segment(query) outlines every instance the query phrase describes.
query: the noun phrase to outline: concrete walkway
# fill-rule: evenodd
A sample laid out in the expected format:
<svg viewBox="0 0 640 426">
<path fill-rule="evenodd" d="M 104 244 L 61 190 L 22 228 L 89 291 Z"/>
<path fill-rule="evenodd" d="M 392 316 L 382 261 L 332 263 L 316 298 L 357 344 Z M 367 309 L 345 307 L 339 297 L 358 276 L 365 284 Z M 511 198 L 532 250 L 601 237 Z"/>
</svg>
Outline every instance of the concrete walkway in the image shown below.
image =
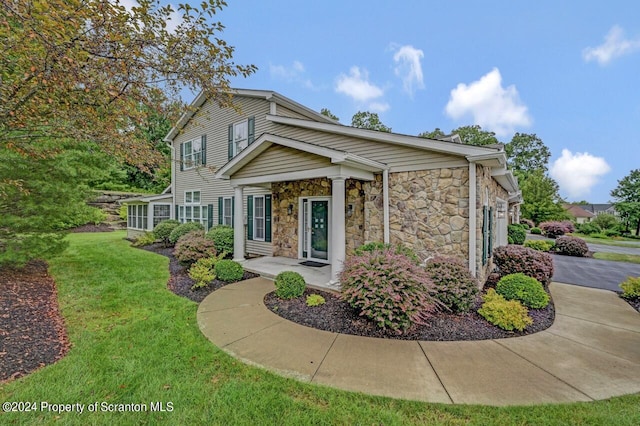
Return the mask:
<svg viewBox="0 0 640 426">
<path fill-rule="evenodd" d="M 556 306 L 556 321 L 549 329 L 529 336 L 506 339 L 465 342 L 425 342 L 370 338 L 322 331 L 295 324 L 269 311 L 263 303 L 264 294 L 274 290 L 273 282 L 261 277 L 227 286 L 214 292 L 200 304 L 197 316 L 200 329 L 214 344 L 240 360 L 300 380 L 352 391 L 398 398 L 432 402 L 463 404 L 510 405 L 591 401 L 640 391 L 640 314 L 610 291 L 553 283 L 550 288 Z"/>
</svg>

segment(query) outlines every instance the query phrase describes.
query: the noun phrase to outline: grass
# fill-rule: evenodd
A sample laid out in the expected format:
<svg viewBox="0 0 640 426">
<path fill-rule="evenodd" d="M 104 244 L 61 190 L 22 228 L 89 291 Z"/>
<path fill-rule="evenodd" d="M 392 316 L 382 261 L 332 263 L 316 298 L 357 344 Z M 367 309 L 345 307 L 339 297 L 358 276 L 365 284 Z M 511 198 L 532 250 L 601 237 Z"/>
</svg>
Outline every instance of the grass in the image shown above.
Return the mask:
<svg viewBox="0 0 640 426">
<path fill-rule="evenodd" d="M 115 233 L 70 235 L 70 248 L 61 256 L 50 261 L 50 270 L 56 281 L 61 308 L 66 321 L 72 348 L 66 357 L 54 364 L 16 381 L 0 386 L 0 401 L 24 401 L 91 404 L 98 402 L 117 404 L 163 402 L 172 404 L 172 412 L 112 412 L 56 413 L 52 412 L 0 413 L 0 424 L 46 424 L 61 423 L 67 425 L 104 424 L 134 425 L 145 424 L 400 424 L 486 425 L 537 424 L 637 424 L 640 394 L 589 403 L 502 408 L 421 403 L 357 394 L 298 382 L 243 364 L 212 345 L 199 331 L 196 320 L 197 304 L 166 291 L 168 275 L 167 258 L 130 247 L 122 232 Z"/>
<path fill-rule="evenodd" d="M 604 260 L 623 262 L 633 263 L 640 264 L 640 255 L 623 254 L 615 253 L 600 252 L 596 252 L 593 256 L 594 258 Z"/>
<path fill-rule="evenodd" d="M 570 235 L 572 235 L 584 239 L 587 243 L 607 245 L 611 246 L 630 247 L 640 248 L 640 241 L 636 239 L 626 238 L 622 237 L 610 238 L 594 238 L 577 232 Z"/>
</svg>

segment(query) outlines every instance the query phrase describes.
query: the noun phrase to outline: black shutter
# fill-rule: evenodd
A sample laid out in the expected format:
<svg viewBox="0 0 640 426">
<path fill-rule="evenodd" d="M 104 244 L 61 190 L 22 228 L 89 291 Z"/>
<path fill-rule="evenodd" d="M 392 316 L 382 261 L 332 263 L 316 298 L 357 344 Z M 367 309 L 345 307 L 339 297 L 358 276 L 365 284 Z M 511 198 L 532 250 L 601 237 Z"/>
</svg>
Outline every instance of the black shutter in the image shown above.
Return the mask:
<svg viewBox="0 0 640 426">
<path fill-rule="evenodd" d="M 247 198 L 247 237 L 248 240 L 253 240 L 253 196 L 249 195 Z"/>
<path fill-rule="evenodd" d="M 183 171 L 184 169 L 184 159 L 183 161 L 184 155 L 184 145 L 182 142 L 180 145 L 180 171 Z"/>
<path fill-rule="evenodd" d="M 174 219 L 177 220 L 179 220 L 179 205 L 176 204 L 175 207 L 175 215 Z"/>
<path fill-rule="evenodd" d="M 235 196 L 234 196 L 232 197 L 231 198 L 232 213 L 231 218 L 231 224 L 232 228 L 234 226 L 235 216 Z"/>
<path fill-rule="evenodd" d="M 207 230 L 211 229 L 213 226 L 213 204 L 209 204 L 207 205 L 208 217 Z"/>
<path fill-rule="evenodd" d="M 233 157 L 233 125 L 229 125 L 228 130 L 228 160 L 231 160 Z"/>
<path fill-rule="evenodd" d="M 201 136 L 201 146 L 202 152 L 201 157 L 202 165 L 206 165 L 206 143 L 207 141 L 206 134 Z"/>
<path fill-rule="evenodd" d="M 490 207 L 489 212 L 489 230 L 488 241 L 489 239 L 488 248 L 488 258 L 492 257 L 493 245 L 494 222 L 493 219 L 494 211 L 494 207 Z"/>
<path fill-rule="evenodd" d="M 482 248 L 482 263 L 484 266 L 487 262 L 487 239 L 488 225 L 487 220 L 488 212 L 488 208 L 487 206 L 483 206 L 483 214 L 482 237 L 483 241 Z"/>
<path fill-rule="evenodd" d="M 223 208 L 224 210 L 223 201 L 223 197 L 218 197 L 218 224 L 221 225 L 223 224 Z"/>
<path fill-rule="evenodd" d="M 265 195 L 265 207 L 264 205 L 265 211 L 265 241 L 267 242 L 271 242 L 271 230 L 272 226 L 271 221 L 271 195 L 269 194 L 270 195 Z"/>
<path fill-rule="evenodd" d="M 248 145 L 250 145 L 254 142 L 255 136 L 255 118 L 256 117 L 252 116 L 248 118 Z"/>
</svg>

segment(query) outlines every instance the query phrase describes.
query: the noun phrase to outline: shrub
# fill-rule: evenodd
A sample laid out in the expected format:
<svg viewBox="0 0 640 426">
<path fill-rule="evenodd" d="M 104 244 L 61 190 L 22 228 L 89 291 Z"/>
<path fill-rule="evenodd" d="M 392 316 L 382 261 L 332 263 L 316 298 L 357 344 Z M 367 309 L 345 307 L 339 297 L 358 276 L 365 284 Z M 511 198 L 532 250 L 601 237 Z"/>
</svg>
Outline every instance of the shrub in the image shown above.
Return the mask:
<svg viewBox="0 0 640 426">
<path fill-rule="evenodd" d="M 513 244 L 521 245 L 525 242 L 526 236 L 526 230 L 520 225 L 509 224 L 508 227 L 508 239 L 510 238 Z"/>
<path fill-rule="evenodd" d="M 596 224 L 594 223 L 589 222 L 581 224 L 578 227 L 578 231 L 586 235 L 590 235 L 601 232 L 601 228 Z"/>
<path fill-rule="evenodd" d="M 482 306 L 478 311 L 479 314 L 492 324 L 509 331 L 516 329 L 520 331 L 524 330 L 527 326 L 532 324 L 533 320 L 528 315 L 528 309 L 516 300 L 512 300 L 508 301 L 491 288 L 483 297 L 484 302 Z"/>
<path fill-rule="evenodd" d="M 531 234 L 535 234 L 540 235 L 542 234 L 542 230 L 541 229 L 537 227 L 534 227 L 530 229 Z"/>
<path fill-rule="evenodd" d="M 224 225 L 219 225 L 210 229 L 206 236 L 208 238 L 212 240 L 218 252 L 223 252 L 227 254 L 227 256 L 232 256 L 234 249 L 234 232 L 232 227 Z"/>
<path fill-rule="evenodd" d="M 549 238 L 555 238 L 564 235 L 565 233 L 572 232 L 568 229 L 573 229 L 573 227 L 569 228 L 567 225 L 567 222 L 542 222 L 539 227 Z"/>
<path fill-rule="evenodd" d="M 608 237 L 617 237 L 621 236 L 621 232 L 619 230 L 615 229 L 606 229 L 602 232 Z"/>
<path fill-rule="evenodd" d="M 611 214 L 603 213 L 598 215 L 590 222 L 598 226 L 603 230 L 614 229 L 620 222 L 617 217 Z"/>
<path fill-rule="evenodd" d="M 554 251 L 564 255 L 583 257 L 588 253 L 588 247 L 586 243 L 583 239 L 577 237 L 569 236 L 563 236 L 556 239 Z"/>
<path fill-rule="evenodd" d="M 493 257 L 494 262 L 498 269 L 501 276 L 521 272 L 528 276 L 535 278 L 545 286 L 549 284 L 554 271 L 552 257 L 547 253 L 540 252 L 523 246 L 511 245 L 509 246 L 502 246 L 495 249 Z"/>
<path fill-rule="evenodd" d="M 242 265 L 234 260 L 225 259 L 221 260 L 215 264 L 215 272 L 218 279 L 227 282 L 231 282 L 240 281 L 244 275 L 244 271 Z"/>
<path fill-rule="evenodd" d="M 175 245 L 180 238 L 185 235 L 193 231 L 199 231 L 203 236 L 204 234 L 203 227 L 200 223 L 196 222 L 186 222 L 188 223 L 183 223 L 174 228 L 170 233 L 169 238 L 169 244 Z"/>
<path fill-rule="evenodd" d="M 496 287 L 496 292 L 508 300 L 517 300 L 527 307 L 537 309 L 546 307 L 549 302 L 549 296 L 544 289 L 541 283 L 534 278 L 525 275 L 520 272 L 515 274 L 510 274 L 501 278 Z"/>
<path fill-rule="evenodd" d="M 214 269 L 215 261 L 215 257 L 210 258 L 204 258 L 200 259 L 191 266 L 188 273 L 190 278 L 194 280 L 195 282 L 191 288 L 194 289 L 204 287 L 208 285 L 212 281 L 216 278 Z"/>
<path fill-rule="evenodd" d="M 190 265 L 201 259 L 211 257 L 216 255 L 216 251 L 213 242 L 207 239 L 203 236 L 201 231 L 193 231 L 180 237 L 175 246 L 174 255 L 182 264 Z"/>
<path fill-rule="evenodd" d="M 180 225 L 180 221 L 171 219 L 169 220 L 165 220 L 157 224 L 154 229 L 154 233 L 157 239 L 161 240 L 164 245 L 167 246 L 169 245 L 169 238 L 171 233 L 176 227 Z"/>
<path fill-rule="evenodd" d="M 307 306 L 311 307 L 318 306 L 322 305 L 322 304 L 326 303 L 325 298 L 322 296 L 318 294 L 314 294 L 307 296 L 306 301 Z"/>
<path fill-rule="evenodd" d="M 345 262 L 340 277 L 343 298 L 353 307 L 359 310 L 361 315 L 373 320 L 378 327 L 384 328 L 388 327 L 399 332 L 408 328 L 414 323 L 423 324 L 431 312 L 435 311 L 440 303 L 432 296 L 435 292 L 434 286 L 427 272 L 406 255 L 397 253 L 395 249 L 390 247 L 383 250 L 376 250 L 348 257 Z"/>
<path fill-rule="evenodd" d="M 275 286 L 276 288 L 275 295 L 282 299 L 290 299 L 302 296 L 306 287 L 306 284 L 304 279 L 299 273 L 291 271 L 283 271 L 278 274 L 275 279 Z"/>
<path fill-rule="evenodd" d="M 603 233 L 596 233 L 589 236 L 592 238 L 601 239 L 608 239 L 609 237 Z"/>
<path fill-rule="evenodd" d="M 520 220 L 520 224 L 529 226 L 528 227 L 528 229 L 534 228 L 535 227 L 535 223 L 531 220 L 523 218 L 521 219 Z"/>
<path fill-rule="evenodd" d="M 569 220 L 565 220 L 565 221 L 560 222 L 565 228 L 565 233 L 571 233 L 575 232 L 575 226 L 573 222 Z"/>
<path fill-rule="evenodd" d="M 625 281 L 620 284 L 620 288 L 623 290 L 622 297 L 626 299 L 636 299 L 640 298 L 640 277 L 628 277 Z"/>
<path fill-rule="evenodd" d="M 535 250 L 538 251 L 546 252 L 550 251 L 553 246 L 554 248 L 554 242 L 545 240 L 528 240 L 524 242 L 524 247 L 530 248 Z"/>
<path fill-rule="evenodd" d="M 432 259 L 426 264 L 425 269 L 429 275 L 435 287 L 435 292 L 434 296 L 446 307 L 455 312 L 467 312 L 473 307 L 476 296 L 478 292 L 478 282 L 471 274 L 466 266 L 456 259 L 443 257 L 437 257 Z"/>
<path fill-rule="evenodd" d="M 153 232 L 143 232 L 145 233 L 141 234 L 134 238 L 132 245 L 135 247 L 140 247 L 149 245 L 153 244 L 156 240 L 156 238 Z"/>
<path fill-rule="evenodd" d="M 420 260 L 413 250 L 410 248 L 401 244 L 395 245 L 387 244 L 379 242 L 371 242 L 363 245 L 355 249 L 355 255 L 362 255 L 369 252 L 389 250 L 393 250 L 397 254 L 404 255 L 413 261 L 417 264 L 419 264 Z"/>
</svg>

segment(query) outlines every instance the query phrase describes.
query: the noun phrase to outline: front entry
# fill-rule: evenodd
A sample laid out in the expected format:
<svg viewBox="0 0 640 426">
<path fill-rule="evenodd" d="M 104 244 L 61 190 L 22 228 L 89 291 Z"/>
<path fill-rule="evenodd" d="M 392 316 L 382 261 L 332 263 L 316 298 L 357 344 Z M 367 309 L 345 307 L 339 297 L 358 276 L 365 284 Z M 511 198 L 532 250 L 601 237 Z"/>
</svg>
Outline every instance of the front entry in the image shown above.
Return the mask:
<svg viewBox="0 0 640 426">
<path fill-rule="evenodd" d="M 329 258 L 329 247 L 330 225 L 329 221 L 330 197 L 310 197 L 300 199 L 301 207 L 300 223 L 301 245 L 300 249 L 302 258 L 327 263 Z"/>
</svg>

